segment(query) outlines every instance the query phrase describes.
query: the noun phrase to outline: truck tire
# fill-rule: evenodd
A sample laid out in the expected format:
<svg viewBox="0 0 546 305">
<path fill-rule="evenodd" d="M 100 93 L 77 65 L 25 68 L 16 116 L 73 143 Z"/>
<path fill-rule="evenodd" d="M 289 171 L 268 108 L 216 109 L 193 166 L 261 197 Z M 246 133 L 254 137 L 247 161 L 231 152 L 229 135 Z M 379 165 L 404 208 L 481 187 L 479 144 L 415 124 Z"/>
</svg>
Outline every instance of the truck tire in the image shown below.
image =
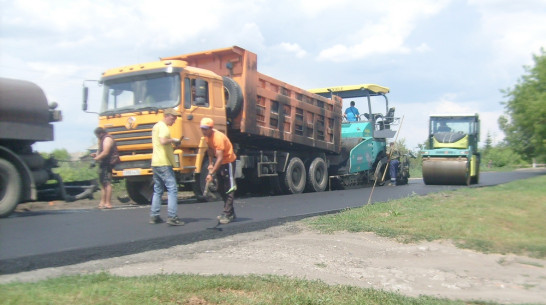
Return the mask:
<svg viewBox="0 0 546 305">
<path fill-rule="evenodd" d="M 220 194 L 216 192 L 213 187 L 212 193 L 210 190 L 207 196 L 204 196 L 204 194 L 206 183 L 206 174 L 202 174 L 208 172 L 209 159 L 206 156 L 203 161 L 203 164 L 201 168 L 201 173 L 195 175 L 195 181 L 192 185 L 192 189 L 198 201 L 202 202 L 209 201 L 215 201 L 221 198 Z"/>
<path fill-rule="evenodd" d="M 326 190 L 328 183 L 328 171 L 326 163 L 323 158 L 317 157 L 310 163 L 309 168 L 307 174 L 307 185 L 306 190 L 314 192 L 321 192 Z"/>
<path fill-rule="evenodd" d="M 306 184 L 306 173 L 305 166 L 302 160 L 298 157 L 292 157 L 289 162 L 285 172 L 281 174 L 281 180 L 286 191 L 290 194 L 296 194 L 301 193 L 304 191 Z"/>
<path fill-rule="evenodd" d="M 15 209 L 20 199 L 22 188 L 22 182 L 19 173 L 14 165 L 4 159 L 0 159 L 0 217 L 6 217 L 10 215 Z"/>
<path fill-rule="evenodd" d="M 151 204 L 151 200 L 153 195 L 153 186 L 154 184 L 151 176 L 144 180 L 136 180 L 126 179 L 125 183 L 127 192 L 132 201 L 133 201 L 137 204 L 142 205 L 146 205 Z"/>
<path fill-rule="evenodd" d="M 243 96 L 242 91 L 240 87 L 237 82 L 230 78 L 224 76 L 223 79 L 224 90 L 226 105 L 226 114 L 228 118 L 233 119 L 238 115 L 242 108 L 243 104 Z"/>
<path fill-rule="evenodd" d="M 386 167 L 386 163 L 384 164 L 381 159 L 377 164 L 376 167 L 374 174 L 375 185 L 378 186 L 382 186 L 386 183 L 385 182 L 383 175 Z"/>
</svg>

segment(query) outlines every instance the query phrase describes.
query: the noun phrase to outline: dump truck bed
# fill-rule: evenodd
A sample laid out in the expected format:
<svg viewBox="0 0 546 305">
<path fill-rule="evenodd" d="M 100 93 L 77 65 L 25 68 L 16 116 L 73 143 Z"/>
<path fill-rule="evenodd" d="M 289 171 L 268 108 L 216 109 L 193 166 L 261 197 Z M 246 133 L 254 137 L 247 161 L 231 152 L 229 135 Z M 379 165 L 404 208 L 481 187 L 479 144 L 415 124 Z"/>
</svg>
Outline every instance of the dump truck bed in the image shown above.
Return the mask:
<svg viewBox="0 0 546 305">
<path fill-rule="evenodd" d="M 299 147 L 300 148 L 319 149 L 328 153 L 339 153 L 341 145 L 341 126 L 342 116 L 341 109 L 342 105 L 341 98 L 328 99 L 258 72 L 256 54 L 236 46 L 228 48 L 162 58 L 162 60 L 185 60 L 189 65 L 213 71 L 219 75 L 230 77 L 238 83 L 242 90 L 244 101 L 242 110 L 230 123 L 230 138 L 235 142 L 263 149 L 271 148 L 278 149 Z"/>
</svg>

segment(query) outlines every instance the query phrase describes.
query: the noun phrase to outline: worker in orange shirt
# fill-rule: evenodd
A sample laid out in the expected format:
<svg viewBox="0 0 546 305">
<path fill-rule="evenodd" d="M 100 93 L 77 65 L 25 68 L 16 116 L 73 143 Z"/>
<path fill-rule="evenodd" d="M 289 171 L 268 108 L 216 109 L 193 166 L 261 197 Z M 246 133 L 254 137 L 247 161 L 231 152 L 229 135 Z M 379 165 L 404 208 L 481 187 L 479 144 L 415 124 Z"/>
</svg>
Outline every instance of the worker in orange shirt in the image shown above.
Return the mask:
<svg viewBox="0 0 546 305">
<path fill-rule="evenodd" d="M 203 118 L 200 123 L 200 127 L 203 135 L 208 145 L 207 153 L 209 160 L 208 172 L 206 180 L 208 182 L 212 181 L 215 174 L 218 174 L 218 190 L 224 202 L 224 212 L 218 217 L 219 223 L 224 224 L 232 222 L 236 217 L 233 204 L 234 198 L 234 193 L 237 188 L 235 182 L 235 164 L 236 156 L 233 150 L 233 145 L 225 134 L 215 129 L 213 120 L 209 118 Z M 213 164 L 213 158 L 217 159 Z"/>
</svg>

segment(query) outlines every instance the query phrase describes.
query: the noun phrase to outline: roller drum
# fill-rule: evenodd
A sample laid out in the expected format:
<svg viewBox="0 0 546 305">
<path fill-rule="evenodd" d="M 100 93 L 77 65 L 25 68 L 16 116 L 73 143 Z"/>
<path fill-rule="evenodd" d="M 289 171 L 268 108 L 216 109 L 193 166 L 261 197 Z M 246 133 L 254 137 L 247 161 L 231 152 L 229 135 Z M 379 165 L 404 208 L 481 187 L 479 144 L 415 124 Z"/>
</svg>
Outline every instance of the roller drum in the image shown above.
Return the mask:
<svg viewBox="0 0 546 305">
<path fill-rule="evenodd" d="M 469 163 L 467 158 L 425 158 L 423 161 L 422 169 L 424 184 L 457 185 L 469 185 L 470 179 Z"/>
</svg>

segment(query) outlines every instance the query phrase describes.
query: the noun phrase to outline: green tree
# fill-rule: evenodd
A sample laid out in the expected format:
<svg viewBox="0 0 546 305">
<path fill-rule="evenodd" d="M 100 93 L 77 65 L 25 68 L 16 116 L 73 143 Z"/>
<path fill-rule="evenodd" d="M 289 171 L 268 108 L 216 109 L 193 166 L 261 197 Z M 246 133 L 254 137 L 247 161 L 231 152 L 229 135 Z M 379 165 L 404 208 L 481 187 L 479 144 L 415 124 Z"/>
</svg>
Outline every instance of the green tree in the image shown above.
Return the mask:
<svg viewBox="0 0 546 305">
<path fill-rule="evenodd" d="M 489 131 L 487 133 L 486 139 L 484 143 L 484 147 L 483 152 L 485 154 L 493 147 L 492 142 L 493 144 L 492 138 Z"/>
<path fill-rule="evenodd" d="M 505 140 L 511 149 L 528 160 L 536 157 L 540 160 L 544 160 L 546 155 L 546 53 L 543 48 L 540 55 L 533 55 L 534 67 L 524 66 L 526 73 L 518 81 L 514 88 L 510 88 L 502 91 L 508 100 L 502 103 L 505 105 L 505 114 L 499 118 L 499 122 L 500 128 L 505 132 Z"/>
<path fill-rule="evenodd" d="M 481 159 L 481 165 L 487 168 L 517 167 L 526 165 L 526 163 L 519 154 L 505 144 L 502 143 L 491 148 L 483 153 Z"/>
<path fill-rule="evenodd" d="M 93 179 L 97 179 L 98 175 L 96 168 L 90 168 L 91 163 L 91 159 L 81 160 L 72 160 L 69 152 L 65 149 L 56 149 L 49 153 L 41 153 L 42 157 L 46 159 L 52 157 L 57 161 L 58 167 L 54 168 L 53 171 L 61 176 L 64 182 L 81 181 L 89 180 Z"/>
<path fill-rule="evenodd" d="M 69 152 L 65 149 L 56 149 L 51 152 L 51 156 L 58 160 L 59 161 L 70 161 L 70 157 L 71 159 Z"/>
</svg>

